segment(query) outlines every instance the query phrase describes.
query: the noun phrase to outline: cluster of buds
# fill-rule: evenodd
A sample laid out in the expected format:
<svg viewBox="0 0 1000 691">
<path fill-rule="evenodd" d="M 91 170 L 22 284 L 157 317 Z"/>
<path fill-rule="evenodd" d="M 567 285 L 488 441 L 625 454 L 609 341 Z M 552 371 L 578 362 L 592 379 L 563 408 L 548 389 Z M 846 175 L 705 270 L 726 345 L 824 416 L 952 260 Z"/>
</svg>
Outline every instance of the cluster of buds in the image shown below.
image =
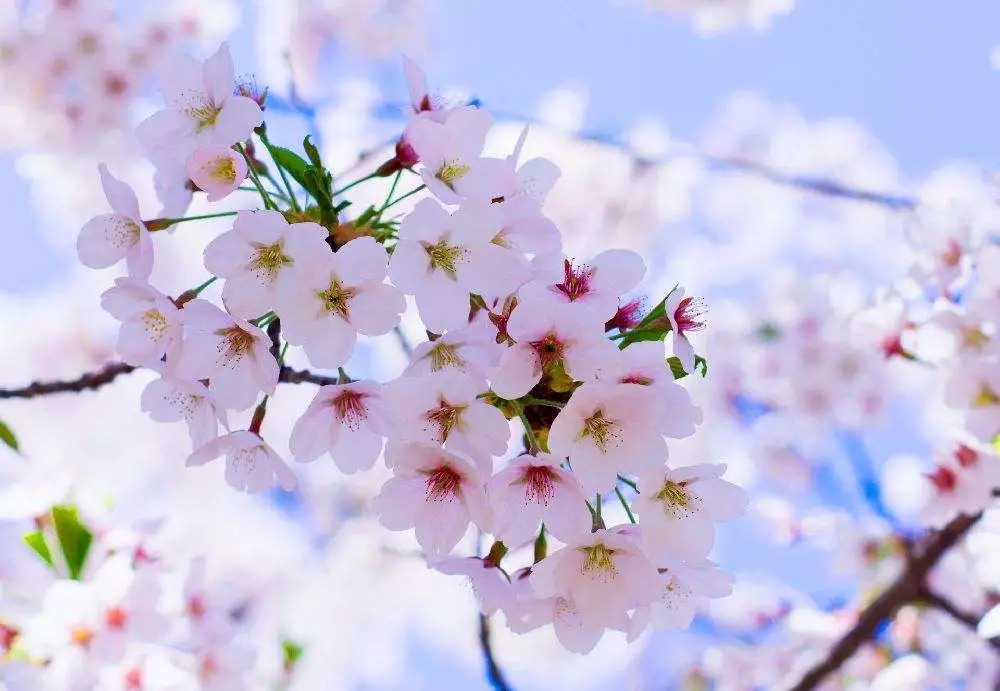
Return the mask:
<svg viewBox="0 0 1000 691">
<path fill-rule="evenodd" d="M 645 264 L 635 252 L 610 249 L 584 263 L 563 255 L 560 232 L 541 208 L 560 171 L 548 160 L 519 161 L 527 130 L 508 158 L 482 156 L 492 118 L 473 106 L 448 106 L 429 96 L 418 67 L 405 63 L 414 107 L 394 160 L 371 175 L 338 189 L 307 137 L 304 157 L 269 142 L 260 102 L 235 83 L 226 46 L 204 63 L 178 59 L 161 85 L 168 106 L 141 124 L 138 130 L 164 188 L 205 191 L 210 202 L 228 196 L 249 178 L 264 208 L 207 215 L 235 217 L 232 227 L 208 243 L 203 261 L 212 278 L 172 300 L 149 284 L 154 257 L 151 233 L 206 216 L 142 221 L 134 192 L 100 168 L 112 212 L 91 220 L 79 234 L 79 258 L 90 267 L 107 267 L 125 259 L 129 272 L 102 296 L 104 308 L 122 323 L 117 350 L 127 363 L 159 372 L 143 393 L 142 406 L 155 420 L 186 420 L 194 448 L 186 464 L 203 465 L 224 456 L 226 481 L 239 491 L 292 490 L 298 482 L 290 466 L 261 436 L 267 408 L 279 381 L 308 380 L 323 384 L 294 426 L 288 445 L 295 462 L 311 462 L 326 454 L 346 474 L 371 469 L 381 457 L 391 474 L 371 508 L 388 530 L 413 530 L 432 567 L 471 578 L 485 614 L 503 609 L 511 630 L 526 631 L 551 622 L 567 649 L 588 652 L 608 628 L 639 636 L 649 625 L 687 627 L 700 600 L 727 595 L 732 581 L 709 560 L 717 523 L 738 517 L 747 503 L 743 491 L 722 479 L 725 465 L 667 466 L 668 440 L 694 435 L 702 413 L 677 379 L 708 368 L 687 337 L 702 327 L 702 306 L 677 287 L 645 314 L 631 294 L 644 278 Z M 398 329 L 410 296 L 428 333 L 400 377 L 387 382 L 351 378 L 344 369 L 361 335 L 377 338 Z M 346 221 L 344 193 L 361 182 L 394 176 L 385 201 Z M 471 527 L 495 539 L 485 558 L 452 554 Z M 289 346 L 299 347 L 313 368 L 338 371 L 336 377 L 293 371 L 283 363 Z M 272 160 L 278 176 L 270 175 L 251 152 L 253 135 Z M 398 202 L 429 191 L 401 220 L 388 213 Z M 252 410 L 246 429 L 231 430 L 229 413 Z M 222 278 L 221 307 L 199 295 Z M 628 522 L 608 527 L 616 499 Z M 396 197 L 399 182 L 410 175 L 421 184 Z M 672 333 L 674 356 L 668 358 L 664 341 Z M 511 441 L 512 424 L 521 432 L 521 445 Z"/>
</svg>

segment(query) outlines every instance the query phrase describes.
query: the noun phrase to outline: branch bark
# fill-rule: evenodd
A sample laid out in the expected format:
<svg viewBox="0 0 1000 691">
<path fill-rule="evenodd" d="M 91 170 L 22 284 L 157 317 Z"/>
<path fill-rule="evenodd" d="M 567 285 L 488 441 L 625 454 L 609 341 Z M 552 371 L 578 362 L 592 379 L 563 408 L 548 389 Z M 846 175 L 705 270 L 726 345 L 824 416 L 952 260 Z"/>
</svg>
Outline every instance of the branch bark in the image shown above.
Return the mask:
<svg viewBox="0 0 1000 691">
<path fill-rule="evenodd" d="M 512 691 L 512 688 L 506 680 L 494 656 L 491 643 L 490 628 L 490 623 L 488 618 L 480 612 L 479 617 L 479 638 L 480 644 L 486 664 L 487 670 L 487 677 L 492 687 L 497 691 Z"/>
<path fill-rule="evenodd" d="M 902 606 L 921 599 L 927 575 L 949 549 L 956 545 L 981 517 L 981 513 L 972 516 L 962 515 L 955 518 L 940 530 L 930 534 L 914 552 L 914 557 L 908 561 L 902 573 L 880 596 L 861 612 L 854 626 L 837 641 L 826 656 L 814 666 L 795 684 L 789 687 L 790 691 L 810 691 L 817 688 L 827 676 L 839 669 L 865 642 L 872 640 L 880 623 L 893 616 Z"/>
</svg>

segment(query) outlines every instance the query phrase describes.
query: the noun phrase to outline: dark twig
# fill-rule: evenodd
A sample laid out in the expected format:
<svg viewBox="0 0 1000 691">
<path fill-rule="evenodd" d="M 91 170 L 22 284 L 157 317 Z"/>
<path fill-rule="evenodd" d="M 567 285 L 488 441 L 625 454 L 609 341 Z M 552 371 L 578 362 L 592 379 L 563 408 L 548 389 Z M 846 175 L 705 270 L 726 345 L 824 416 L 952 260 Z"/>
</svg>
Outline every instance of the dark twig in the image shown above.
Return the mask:
<svg viewBox="0 0 1000 691">
<path fill-rule="evenodd" d="M 975 632 L 978 626 L 981 617 L 961 610 L 952 602 L 929 588 L 925 585 L 921 590 L 919 596 L 920 601 L 947 614 L 952 618 Z M 1000 651 L 1000 637 L 991 639 L 984 639 L 994 649 Z"/>
<path fill-rule="evenodd" d="M 109 363 L 99 370 L 82 375 L 76 379 L 59 381 L 41 382 L 36 381 L 25 387 L 12 389 L 0 389 L 0 399 L 30 398 L 47 395 L 70 392 L 81 392 L 87 390 L 96 390 L 114 381 L 118 376 L 132 372 L 137 368 L 124 363 Z"/>
<path fill-rule="evenodd" d="M 338 377 L 334 377 L 316 374 L 308 370 L 298 370 L 285 366 L 280 369 L 279 382 L 296 384 L 301 383 L 312 383 L 318 385 L 334 385 L 339 383 Z"/>
<path fill-rule="evenodd" d="M 492 648 L 490 633 L 490 623 L 488 618 L 480 612 L 479 617 L 479 639 L 486 665 L 488 679 L 492 687 L 497 691 L 512 691 L 512 687 L 508 683 L 495 659 Z"/>
<path fill-rule="evenodd" d="M 810 691 L 819 687 L 826 677 L 837 670 L 865 643 L 873 639 L 881 622 L 892 617 L 903 606 L 921 598 L 926 576 L 948 550 L 958 543 L 969 530 L 982 517 L 981 513 L 974 516 L 961 515 L 955 518 L 940 530 L 930 534 L 914 552 L 914 558 L 907 563 L 902 573 L 881 595 L 861 612 L 853 628 L 843 635 L 830 650 L 827 656 L 810 669 L 797 683 L 789 687 L 790 691 Z"/>
</svg>

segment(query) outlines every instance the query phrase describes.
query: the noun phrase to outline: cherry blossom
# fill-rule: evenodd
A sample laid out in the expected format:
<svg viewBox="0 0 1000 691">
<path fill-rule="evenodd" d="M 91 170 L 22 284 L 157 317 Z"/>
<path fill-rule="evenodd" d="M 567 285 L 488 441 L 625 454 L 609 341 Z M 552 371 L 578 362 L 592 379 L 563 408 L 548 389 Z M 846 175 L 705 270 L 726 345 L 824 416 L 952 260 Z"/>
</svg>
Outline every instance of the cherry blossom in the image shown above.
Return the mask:
<svg viewBox="0 0 1000 691">
<path fill-rule="evenodd" d="M 405 299 L 400 291 L 385 282 L 388 261 L 387 252 L 370 237 L 359 237 L 345 244 L 335 253 L 320 250 L 311 256 L 295 260 L 300 264 L 288 279 L 278 286 L 276 310 L 282 319 L 286 337 L 291 344 L 302 345 L 312 365 L 329 368 L 340 366 L 346 362 L 354 348 L 358 333 L 373 336 L 389 333 L 399 322 L 400 315 L 405 309 Z"/>
<path fill-rule="evenodd" d="M 249 493 L 258 493 L 270 489 L 276 480 L 283 489 L 292 490 L 296 485 L 295 475 L 271 447 L 267 445 L 259 435 L 249 431 L 235 431 L 214 439 L 195 449 L 186 462 L 186 466 L 200 466 L 224 455 L 226 460 L 225 477 L 227 483 L 238 491 Z"/>
<path fill-rule="evenodd" d="M 662 569 L 660 574 L 661 590 L 660 598 L 645 606 L 637 608 L 631 617 L 630 641 L 636 639 L 650 624 L 657 629 L 685 629 L 689 627 L 700 606 L 710 599 L 724 598 L 733 592 L 733 577 L 719 570 L 712 561 L 702 560 L 673 566 L 667 569 Z"/>
<path fill-rule="evenodd" d="M 521 299 L 528 302 L 550 298 L 594 311 L 594 317 L 602 323 L 613 317 L 617 310 L 619 298 L 637 286 L 646 271 L 640 255 L 628 250 L 609 250 L 600 254 L 589 263 L 577 266 L 568 258 L 563 258 L 560 274 L 561 281 L 545 284 L 537 281 L 527 285 L 520 292 Z"/>
<path fill-rule="evenodd" d="M 178 309 L 172 300 L 155 289 L 147 283 L 128 278 L 118 278 L 113 287 L 103 293 L 101 297 L 102 307 L 122 323 L 117 344 L 118 353 L 126 363 L 139 366 L 157 363 L 172 349 L 181 344 L 182 328 Z"/>
<path fill-rule="evenodd" d="M 446 204 L 459 204 L 463 198 L 474 196 L 478 189 L 467 190 L 469 173 L 479 160 L 487 133 L 492 125 L 492 118 L 481 109 L 459 109 L 454 112 L 442 123 L 429 118 L 419 118 L 407 128 L 407 140 L 418 156 L 423 166 L 421 177 L 431 192 Z"/>
<path fill-rule="evenodd" d="M 688 333 L 704 329 L 704 323 L 701 319 L 704 309 L 699 301 L 689 296 L 685 296 L 684 288 L 678 287 L 672 291 L 665 301 L 664 308 L 673 336 L 673 347 L 674 353 L 681 362 L 685 372 L 690 373 L 694 371 L 695 363 L 695 353 L 693 347 L 687 337 Z"/>
<path fill-rule="evenodd" d="M 494 475 L 488 483 L 488 491 L 495 518 L 493 529 L 497 537 L 509 545 L 518 545 L 534 538 L 540 522 L 544 521 L 546 530 L 564 543 L 587 535 L 591 528 L 591 516 L 579 481 L 574 475 L 560 468 L 558 460 L 549 454 L 540 453 L 535 455 L 524 454 L 514 459 L 508 467 Z"/>
<path fill-rule="evenodd" d="M 212 274 L 226 279 L 223 291 L 223 300 L 228 311 L 235 316 L 247 319 L 260 316 L 275 306 L 279 282 L 288 281 L 295 272 L 296 264 L 314 258 L 332 254 L 326 242 L 327 232 L 317 223 L 303 223 L 289 224 L 279 212 L 268 210 L 251 212 L 240 211 L 232 229 L 216 237 L 205 249 L 205 266 Z"/>
<path fill-rule="evenodd" d="M 220 425 L 228 431 L 228 422 L 225 410 L 215 399 L 213 395 L 202 382 L 176 378 L 167 373 L 159 378 L 153 380 L 144 388 L 140 401 L 141 410 L 149 414 L 150 418 L 158 422 L 173 422 L 182 420 L 186 422 L 193 447 L 197 448 L 218 436 Z"/>
<path fill-rule="evenodd" d="M 442 449 L 418 444 L 389 445 L 386 454 L 387 464 L 391 466 L 394 476 L 386 482 L 371 504 L 382 525 L 391 530 L 415 529 L 417 540 L 422 548 L 432 556 L 445 556 L 455 547 L 472 522 L 487 531 L 491 517 L 486 497 L 484 477 L 474 465 L 458 456 Z"/>
<path fill-rule="evenodd" d="M 208 202 L 214 202 L 227 196 L 235 190 L 247 177 L 248 167 L 244 158 L 228 146 L 198 146 L 186 160 L 186 172 L 191 181 L 206 193 Z"/>
<path fill-rule="evenodd" d="M 147 229 L 141 218 L 137 197 L 130 187 L 113 176 L 103 163 L 98 167 L 107 200 L 113 213 L 99 215 L 86 223 L 81 230 L 77 242 L 77 250 L 81 263 L 92 268 L 107 268 L 125 258 L 130 278 L 141 281 L 148 279 L 153 267 L 153 245 Z"/>
<path fill-rule="evenodd" d="M 211 303 L 198 298 L 186 304 L 180 314 L 187 332 L 174 372 L 177 377 L 190 380 L 210 379 L 209 390 L 224 407 L 242 410 L 251 406 L 259 392 L 273 394 L 278 378 L 278 365 L 270 350 L 270 341 L 263 331 L 250 323 L 233 318 Z"/>
<path fill-rule="evenodd" d="M 383 438 L 390 429 L 381 398 L 381 386 L 375 382 L 359 381 L 338 385 L 329 385 L 321 387 L 307 409 L 297 421 L 289 439 L 289 448 L 297 462 L 312 461 L 327 452 L 345 474 L 371 469 L 382 450 Z"/>
</svg>

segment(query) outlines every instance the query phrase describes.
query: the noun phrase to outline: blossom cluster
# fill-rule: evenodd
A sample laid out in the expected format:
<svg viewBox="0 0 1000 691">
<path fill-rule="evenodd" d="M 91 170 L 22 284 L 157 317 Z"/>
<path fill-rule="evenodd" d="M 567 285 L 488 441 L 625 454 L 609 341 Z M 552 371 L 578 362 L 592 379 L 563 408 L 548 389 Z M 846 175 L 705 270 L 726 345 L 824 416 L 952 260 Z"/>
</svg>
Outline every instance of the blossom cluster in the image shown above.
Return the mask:
<svg viewBox="0 0 1000 691">
<path fill-rule="evenodd" d="M 249 179 L 265 208 L 208 215 L 235 216 L 232 227 L 207 244 L 203 261 L 212 278 L 172 299 L 149 284 L 154 258 L 152 234 L 200 217 L 142 220 L 134 192 L 102 166 L 100 171 L 112 213 L 93 218 L 81 231 L 77 247 L 83 264 L 100 269 L 124 260 L 129 273 L 102 295 L 102 304 L 121 324 L 117 351 L 126 363 L 159 372 L 142 395 L 142 406 L 155 420 L 186 420 L 194 448 L 186 464 L 203 465 L 224 456 L 226 482 L 249 494 L 298 484 L 292 469 L 260 434 L 277 383 L 293 375 L 323 383 L 287 440 L 294 461 L 307 463 L 327 454 L 345 474 L 371 469 L 381 456 L 392 475 L 371 505 L 381 524 L 392 530 L 412 530 L 433 568 L 470 577 L 486 615 L 501 609 L 514 632 L 552 623 L 566 648 L 586 653 L 609 628 L 637 636 L 650 626 L 686 627 L 700 602 L 728 594 L 732 580 L 710 561 L 716 523 L 738 517 L 747 502 L 742 490 L 722 479 L 725 464 L 667 465 L 668 441 L 693 435 L 702 415 L 677 379 L 707 369 L 688 337 L 702 328 L 703 306 L 678 287 L 644 314 L 641 298 L 629 298 L 645 276 L 643 260 L 630 250 L 608 250 L 585 262 L 563 255 L 560 233 L 541 208 L 560 171 L 547 159 L 519 160 L 526 130 L 512 155 L 499 159 L 481 155 L 492 120 L 485 111 L 432 98 L 416 65 L 405 61 L 413 108 L 393 157 L 371 175 L 338 190 L 307 137 L 307 159 L 270 142 L 263 120 L 264 95 L 237 83 L 226 45 L 204 63 L 178 58 L 160 83 L 167 106 L 139 125 L 138 135 L 157 169 L 158 189 L 179 191 L 179 209 L 199 190 L 212 201 L 227 197 Z M 387 382 L 351 378 L 345 370 L 359 335 L 376 338 L 397 329 L 411 299 L 428 334 L 401 376 Z M 394 177 L 387 199 L 348 220 L 343 192 L 369 179 Z M 486 556 L 463 558 L 452 554 L 471 527 L 495 538 Z M 289 345 L 299 348 L 313 368 L 338 371 L 336 379 L 298 372 L 283 364 Z M 607 527 L 604 496 L 617 498 L 629 522 Z M 425 189 L 428 193 L 400 221 L 387 213 L 396 203 Z M 247 429 L 231 429 L 229 414 L 254 408 Z M 222 308 L 199 295 L 220 278 Z M 254 133 L 273 161 L 276 175 L 255 155 Z M 409 193 L 393 197 L 403 176 L 423 182 Z M 523 453 L 510 438 L 515 417 L 522 433 Z M 530 546 L 521 569 L 503 565 Z M 663 342 L 670 334 L 675 357 L 668 359 Z"/>
</svg>

